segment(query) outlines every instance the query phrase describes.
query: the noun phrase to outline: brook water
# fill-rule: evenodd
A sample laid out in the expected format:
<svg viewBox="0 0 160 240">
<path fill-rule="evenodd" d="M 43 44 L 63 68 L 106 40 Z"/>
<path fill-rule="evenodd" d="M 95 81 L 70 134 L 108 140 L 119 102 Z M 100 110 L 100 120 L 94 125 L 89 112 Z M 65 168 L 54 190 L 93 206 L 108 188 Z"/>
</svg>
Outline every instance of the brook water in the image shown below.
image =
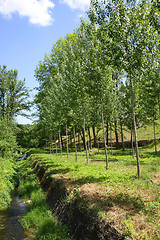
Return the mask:
<svg viewBox="0 0 160 240">
<path fill-rule="evenodd" d="M 33 239 L 29 236 L 29 233 L 25 232 L 19 221 L 20 218 L 22 218 L 26 211 L 26 205 L 23 199 L 20 199 L 18 191 L 18 189 L 15 189 L 13 195 L 11 204 L 7 210 L 1 211 L 0 212 L 0 240 L 29 240 Z M 25 159 L 27 155 L 26 156 L 26 152 L 22 157 L 21 159 Z"/>
<path fill-rule="evenodd" d="M 31 240 L 31 238 L 24 232 L 23 228 L 20 223 L 19 220 L 25 213 L 26 209 L 26 204 L 25 206 L 24 200 L 20 199 L 18 194 L 18 190 L 15 190 L 14 192 L 12 201 L 10 207 L 5 211 L 0 211 L 0 240 Z"/>
</svg>

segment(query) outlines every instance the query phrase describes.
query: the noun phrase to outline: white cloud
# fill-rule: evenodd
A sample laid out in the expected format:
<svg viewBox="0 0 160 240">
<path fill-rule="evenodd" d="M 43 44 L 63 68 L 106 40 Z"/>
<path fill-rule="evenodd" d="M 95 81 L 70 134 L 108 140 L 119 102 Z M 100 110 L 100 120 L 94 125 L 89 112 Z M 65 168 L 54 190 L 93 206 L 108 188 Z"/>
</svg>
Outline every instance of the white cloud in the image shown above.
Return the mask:
<svg viewBox="0 0 160 240">
<path fill-rule="evenodd" d="M 72 9 L 78 9 L 83 11 L 87 10 L 90 4 L 90 0 L 60 0 L 61 3 L 65 3 L 66 4 Z"/>
<path fill-rule="evenodd" d="M 17 13 L 22 17 L 28 17 L 31 24 L 37 24 L 41 26 L 47 26 L 52 24 L 53 23 L 53 19 L 51 15 L 51 9 L 53 9 L 55 5 L 54 4 L 51 0 L 0 0 L 0 14 L 4 15 L 5 16 L 11 17 L 13 13 Z"/>
</svg>

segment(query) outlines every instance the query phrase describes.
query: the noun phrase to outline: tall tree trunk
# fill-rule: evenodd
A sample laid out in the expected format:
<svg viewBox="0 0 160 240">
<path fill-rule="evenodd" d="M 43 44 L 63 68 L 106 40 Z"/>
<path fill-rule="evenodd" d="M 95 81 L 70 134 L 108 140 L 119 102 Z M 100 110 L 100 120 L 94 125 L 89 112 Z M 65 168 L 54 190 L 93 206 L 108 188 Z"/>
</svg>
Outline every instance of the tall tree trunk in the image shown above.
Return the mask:
<svg viewBox="0 0 160 240">
<path fill-rule="evenodd" d="M 62 147 L 61 140 L 60 127 L 59 128 L 59 142 L 60 148 L 61 156 L 62 158 Z"/>
<path fill-rule="evenodd" d="M 61 139 L 62 149 L 63 151 L 64 149 L 63 137 L 61 135 Z"/>
<path fill-rule="evenodd" d="M 97 142 L 98 147 L 97 145 L 98 149 L 98 155 L 100 153 L 99 140 Z"/>
<path fill-rule="evenodd" d="M 155 124 L 155 116 L 153 120 L 153 124 L 154 136 L 154 140 L 155 150 L 155 154 L 157 152 L 157 148 L 156 137 Z"/>
<path fill-rule="evenodd" d="M 92 148 L 92 144 L 91 139 L 90 128 L 88 126 L 88 130 L 89 142 L 89 146 L 91 150 Z"/>
<path fill-rule="evenodd" d="M 109 124 L 107 119 L 106 128 L 106 143 L 108 147 L 109 135 Z"/>
<path fill-rule="evenodd" d="M 94 141 L 94 147 L 97 147 L 96 135 L 95 130 L 95 126 L 92 126 L 92 129 Z"/>
<path fill-rule="evenodd" d="M 66 140 L 67 154 L 67 160 L 69 158 L 69 154 L 68 141 L 68 131 L 67 120 L 66 123 Z"/>
<path fill-rule="evenodd" d="M 98 132 L 99 132 L 97 128 L 97 138 L 96 136 L 97 141 L 98 153 L 98 155 L 100 151 L 99 142 Z"/>
<path fill-rule="evenodd" d="M 72 136 L 72 135 L 69 136 L 70 140 L 69 142 L 70 142 L 71 149 L 73 150 L 73 149 Z"/>
<path fill-rule="evenodd" d="M 125 151 L 124 142 L 123 129 L 122 121 L 120 121 L 121 131 L 121 138 L 123 151 Z"/>
<path fill-rule="evenodd" d="M 51 140 L 52 142 L 51 132 L 51 128 L 49 131 L 49 141 L 50 145 L 49 143 L 50 147 L 50 155 L 52 151 L 51 143 L 52 145 Z"/>
<path fill-rule="evenodd" d="M 52 143 L 52 154 L 54 154 L 54 149 L 53 145 L 54 141 L 54 130 L 53 132 L 52 136 L 53 134 Z"/>
<path fill-rule="evenodd" d="M 7 93 L 7 97 L 6 110 L 6 119 L 9 119 L 9 111 L 10 105 L 9 104 L 9 100 L 8 91 Z"/>
<path fill-rule="evenodd" d="M 86 141 L 87 141 L 87 149 L 90 150 L 90 141 L 89 141 L 89 135 L 86 136 Z M 86 131 L 87 132 L 87 131 Z M 87 133 L 86 134 L 87 134 Z"/>
<path fill-rule="evenodd" d="M 83 129 L 82 127 L 82 135 L 81 136 L 83 143 L 84 150 L 86 150 L 85 141 L 85 140 L 84 127 Z"/>
<path fill-rule="evenodd" d="M 5 114 L 5 95 L 3 91 L 1 92 L 2 98 L 2 115 L 4 118 Z"/>
<path fill-rule="evenodd" d="M 137 134 L 136 126 L 135 111 L 134 107 L 135 103 L 134 92 L 133 85 L 133 81 L 132 76 L 130 71 L 130 83 L 131 87 L 132 103 L 132 109 L 133 125 L 134 129 L 135 141 L 136 154 L 137 164 L 137 172 L 139 179 L 141 176 L 140 168 L 139 153 L 138 145 Z"/>
<path fill-rule="evenodd" d="M 113 152 L 112 143 L 112 126 L 110 121 L 110 141 L 111 153 L 112 157 L 113 156 Z"/>
<path fill-rule="evenodd" d="M 131 124 L 131 141 L 132 153 L 133 159 L 134 157 L 134 148 L 133 135 L 133 129 Z"/>
<path fill-rule="evenodd" d="M 81 152 L 81 147 L 80 136 L 80 132 L 78 130 L 78 143 L 79 149 Z"/>
<path fill-rule="evenodd" d="M 76 163 L 78 161 L 77 156 L 77 151 L 76 138 L 76 133 L 75 128 L 74 115 L 73 118 L 73 127 L 74 141 L 75 147 L 75 151 Z"/>
<path fill-rule="evenodd" d="M 52 154 L 54 154 L 53 143 L 52 144 L 51 148 L 52 150 Z"/>
<path fill-rule="evenodd" d="M 56 151 L 56 157 L 57 155 L 57 146 L 56 133 L 54 129 L 54 138 Z"/>
<path fill-rule="evenodd" d="M 119 146 L 118 133 L 117 128 L 117 121 L 114 122 L 115 127 L 115 131 L 116 143 L 116 147 L 118 150 Z"/>
<path fill-rule="evenodd" d="M 101 115 L 102 119 L 103 133 L 104 142 L 105 148 L 106 163 L 106 170 L 108 170 L 108 157 L 107 150 L 106 139 L 105 132 L 104 121 L 103 108 L 102 97 L 101 99 Z"/>
<path fill-rule="evenodd" d="M 88 151 L 87 146 L 86 139 L 86 135 L 85 122 L 85 113 L 84 106 L 82 103 L 83 109 L 83 124 L 84 134 L 84 138 L 86 153 L 87 163 L 89 163 Z"/>
</svg>

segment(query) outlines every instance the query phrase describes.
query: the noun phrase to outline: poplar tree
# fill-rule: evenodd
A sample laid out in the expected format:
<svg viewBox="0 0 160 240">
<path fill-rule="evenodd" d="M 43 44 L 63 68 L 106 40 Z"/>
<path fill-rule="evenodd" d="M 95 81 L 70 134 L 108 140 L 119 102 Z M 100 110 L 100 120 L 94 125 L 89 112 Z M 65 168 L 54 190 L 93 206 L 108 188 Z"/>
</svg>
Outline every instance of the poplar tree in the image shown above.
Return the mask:
<svg viewBox="0 0 160 240">
<path fill-rule="evenodd" d="M 105 1 L 101 4 L 98 3 L 98 1 L 94 1 L 95 8 L 97 12 L 97 20 L 99 24 L 107 30 L 109 35 L 111 39 L 111 44 L 112 60 L 113 64 L 124 70 L 127 74 L 127 78 L 129 79 L 132 99 L 132 114 L 134 131 L 135 139 L 136 150 L 137 166 L 138 177 L 141 177 L 140 168 L 139 155 L 136 125 L 135 110 L 135 87 L 136 83 L 141 79 L 136 79 L 136 72 L 139 71 L 140 72 L 143 68 L 143 60 L 149 45 L 152 40 L 153 33 L 156 31 L 151 25 L 149 16 L 152 10 L 153 10 L 150 1 L 143 1 L 139 3 L 132 1 L 126 2 L 122 0 L 117 1 L 112 1 L 106 4 L 105 5 Z"/>
</svg>

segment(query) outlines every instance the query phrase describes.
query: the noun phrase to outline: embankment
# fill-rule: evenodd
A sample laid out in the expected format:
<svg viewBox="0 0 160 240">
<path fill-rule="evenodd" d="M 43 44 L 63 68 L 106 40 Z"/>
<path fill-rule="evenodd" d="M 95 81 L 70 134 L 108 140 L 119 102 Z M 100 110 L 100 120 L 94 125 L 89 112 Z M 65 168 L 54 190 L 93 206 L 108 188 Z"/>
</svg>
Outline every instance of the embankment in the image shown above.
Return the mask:
<svg viewBox="0 0 160 240">
<path fill-rule="evenodd" d="M 34 161 L 34 169 L 40 181 L 41 185 L 46 192 L 49 205 L 52 207 L 54 215 L 56 215 L 61 223 L 67 225 L 70 231 L 70 235 L 73 239 L 82 240 L 125 240 L 129 239 L 129 238 L 121 234 L 118 230 L 114 228 L 113 224 L 108 222 L 102 218 L 98 217 L 98 209 L 90 207 L 90 202 L 89 198 L 85 198 L 79 191 L 75 186 L 70 187 L 67 180 L 61 175 L 57 175 L 54 177 L 44 166 L 40 166 L 37 161 Z"/>
</svg>

